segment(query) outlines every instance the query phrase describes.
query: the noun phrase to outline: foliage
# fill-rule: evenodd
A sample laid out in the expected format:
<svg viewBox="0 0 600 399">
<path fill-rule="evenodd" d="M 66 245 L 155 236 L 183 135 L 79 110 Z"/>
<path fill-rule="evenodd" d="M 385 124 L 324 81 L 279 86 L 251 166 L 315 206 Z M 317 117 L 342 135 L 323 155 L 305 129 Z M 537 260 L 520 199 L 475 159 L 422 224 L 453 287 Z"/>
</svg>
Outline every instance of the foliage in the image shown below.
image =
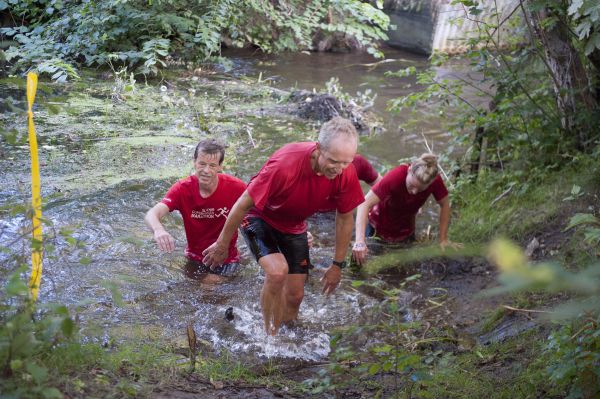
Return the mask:
<svg viewBox="0 0 600 399">
<path fill-rule="evenodd" d="M 543 179 L 539 176 L 528 175 L 525 171 L 514 171 L 511 175 L 496 174 L 489 171 L 484 171 L 480 173 L 481 178 L 474 182 L 464 179 L 459 180 L 451 193 L 456 214 L 450 226 L 449 234 L 456 240 L 466 243 L 479 242 L 485 242 L 500 234 L 515 239 L 520 240 L 558 212 L 561 199 L 565 197 L 566 193 L 562 192 L 561 187 L 572 178 L 572 168 L 567 168 L 561 172 Z"/>
<path fill-rule="evenodd" d="M 596 50 L 600 50 L 600 7 L 596 1 L 592 0 L 572 0 L 568 9 L 568 13 L 573 19 L 575 23 L 574 30 L 579 39 L 583 41 L 585 54 L 588 55 Z"/>
<path fill-rule="evenodd" d="M 363 92 L 357 91 L 355 96 L 352 96 L 348 93 L 344 92 L 338 77 L 333 77 L 325 83 L 326 87 L 325 92 L 337 98 L 341 102 L 342 108 L 358 106 L 363 109 L 371 108 L 374 104 L 377 97 L 377 93 L 373 93 L 371 89 L 367 89 Z"/>
<path fill-rule="evenodd" d="M 29 301 L 29 289 L 20 276 L 25 271 L 23 267 L 14 273 L 4 288 L 2 304 L 0 335 L 0 361 L 3 377 L 13 377 L 9 379 L 3 378 L 1 384 L 3 393 L 11 392 L 18 397 L 29 397 L 62 398 L 62 395 L 49 377 L 49 370 L 39 359 L 73 337 L 74 324 L 65 305 L 44 305 L 38 309 Z M 22 384 L 21 381 L 29 381 L 29 384 Z"/>
<path fill-rule="evenodd" d="M 600 392 L 600 319 L 589 318 L 581 321 L 577 321 L 565 326 L 550 335 L 546 350 L 552 356 L 552 360 L 547 369 L 552 380 L 564 384 L 569 387 L 568 399 L 596 397 Z"/>
<path fill-rule="evenodd" d="M 584 239 L 585 242 L 591 245 L 600 245 L 600 219 L 592 214 L 586 213 L 587 214 L 578 213 L 573 216 L 570 220 L 569 225 L 564 229 L 567 230 L 579 226 L 584 225 L 586 226 Z"/>
<path fill-rule="evenodd" d="M 535 265 L 530 265 L 521 250 L 515 245 L 503 240 L 497 240 L 491 244 L 489 255 L 493 263 L 497 264 L 501 272 L 500 279 L 501 287 L 491 290 L 492 293 L 527 290 L 542 290 L 550 292 L 568 291 L 578 296 L 574 299 L 559 306 L 550 313 L 550 317 L 557 319 L 568 319 L 572 320 L 550 336 L 546 350 L 550 355 L 548 371 L 553 380 L 570 387 L 569 398 L 597 397 L 600 391 L 600 264 L 592 264 L 576 273 L 567 272 L 559 265 L 547 262 Z M 570 227 L 589 221 L 589 216 L 579 214 L 571 219 Z"/>
<path fill-rule="evenodd" d="M 489 178 L 486 170 L 501 171 L 506 185 L 508 179 L 522 182 L 532 175 L 542 176 L 558 169 L 577 157 L 580 148 L 579 136 L 564 128 L 562 111 L 557 105 L 557 93 L 553 84 L 557 80 L 544 55 L 544 50 L 529 25 L 525 14 L 536 8 L 554 5 L 544 0 L 515 3 L 514 8 L 506 17 L 493 7 L 490 15 L 484 19 L 479 17 L 483 3 L 470 0 L 454 0 L 455 5 L 464 7 L 464 19 L 474 22 L 478 30 L 475 36 L 464 40 L 468 49 L 461 57 L 450 60 L 445 54 L 434 54 L 431 60 L 432 66 L 423 72 L 411 67 L 389 75 L 396 76 L 416 75 L 417 83 L 425 89 L 394 100 L 390 104 L 391 110 L 413 109 L 421 119 L 424 112 L 436 112 L 454 137 L 454 146 L 466 149 L 465 157 L 454 165 L 454 173 L 461 174 L 469 180 Z M 590 110 L 582 107 L 574 117 L 582 129 L 588 129 L 586 135 L 592 143 L 600 138 L 599 133 L 592 122 L 598 115 L 598 106 Z M 450 75 L 444 72 L 444 65 L 451 62 L 457 73 Z M 586 80 L 592 76 L 579 76 L 574 78 Z M 532 38 L 528 43 L 523 37 Z"/>
<path fill-rule="evenodd" d="M 236 47 L 252 45 L 266 52 L 293 51 L 315 48 L 313 41 L 320 32 L 325 35 L 338 35 L 352 41 L 372 54 L 381 56 L 377 46 L 378 41 L 386 38 L 385 34 L 389 21 L 383 12 L 366 3 L 356 0 L 275 1 L 251 0 L 158 0 L 154 1 L 136 0 L 85 1 L 71 2 L 52 0 L 34 0 L 22 2 L 0 2 L 0 10 L 7 9 L 15 21 L 23 21 L 20 26 L 1 28 L 0 32 L 18 43 L 6 50 L 6 59 L 11 62 L 15 71 L 25 71 L 35 67 L 40 73 L 49 73 L 57 81 L 77 77 L 76 67 L 118 63 L 143 74 L 156 74 L 172 58 L 193 62 L 204 61 L 220 53 L 222 40 Z"/>
<path fill-rule="evenodd" d="M 421 340 L 415 335 L 420 324 L 404 322 L 405 309 L 399 305 L 400 288 L 385 290 L 361 280 L 355 280 L 352 285 L 357 288 L 369 286 L 384 293 L 385 298 L 376 311 L 386 316 L 376 323 L 349 327 L 335 334 L 331 339 L 332 363 L 319 377 L 304 381 L 312 394 L 320 394 L 324 392 L 346 387 L 360 381 L 376 392 L 373 396 L 380 397 L 387 396 L 386 389 L 392 389 L 397 398 L 400 392 L 406 392 L 409 398 L 415 384 L 430 378 L 428 372 L 428 361 L 416 350 Z M 406 279 L 400 286 L 419 278 L 419 274 Z M 392 384 L 384 382 L 386 377 L 394 378 Z"/>
</svg>

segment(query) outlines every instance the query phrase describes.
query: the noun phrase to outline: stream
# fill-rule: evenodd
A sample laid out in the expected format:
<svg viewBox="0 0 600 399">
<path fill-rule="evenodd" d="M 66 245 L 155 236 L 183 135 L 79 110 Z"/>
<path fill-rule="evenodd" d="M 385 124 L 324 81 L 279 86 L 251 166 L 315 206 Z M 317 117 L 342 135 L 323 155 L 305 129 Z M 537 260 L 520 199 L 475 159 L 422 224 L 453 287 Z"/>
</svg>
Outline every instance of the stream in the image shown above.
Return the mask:
<svg viewBox="0 0 600 399">
<path fill-rule="evenodd" d="M 248 181 L 274 150 L 291 141 L 315 140 L 318 124 L 289 115 L 276 89 L 322 90 L 330 79 L 336 76 L 343 91 L 354 96 L 357 91 L 377 94 L 372 111 L 381 122 L 382 132 L 362 139 L 359 151 L 381 172 L 425 151 L 424 140 L 441 152 L 450 140 L 434 117 L 424 121 L 416 132 L 401 129 L 408 115 L 386 112 L 386 102 L 416 88 L 410 78 L 387 78 L 384 73 L 412 66 L 426 68 L 427 59 L 396 50 L 386 51 L 387 62 L 379 63 L 368 55 L 327 53 L 262 55 L 239 51 L 224 52 L 232 62 L 226 72 L 217 68 L 208 72 L 172 71 L 161 81 L 134 80 L 128 73 L 82 73 L 82 80 L 62 86 L 48 84 L 53 94 L 37 93 L 44 106 L 37 104 L 34 113 L 40 149 L 44 227 L 47 247 L 39 301 L 65 303 L 77 313 L 84 339 L 104 343 L 150 336 L 180 347 L 186 347 L 186 326 L 192 322 L 199 339 L 216 351 L 229 351 L 236 356 L 262 359 L 281 358 L 317 361 L 328 357 L 330 332 L 338 326 L 366 323 L 380 300 L 353 288 L 347 275 L 334 295 L 323 297 L 319 280 L 333 253 L 334 217 L 330 214 L 318 215 L 308 220 L 316 241 L 311 251 L 312 269 L 300 313 L 300 323 L 272 338 L 265 335 L 258 299 L 264 276 L 241 239 L 237 240 L 244 263 L 239 274 L 222 284 L 192 280 L 183 275 L 185 236 L 179 214 L 165 219 L 165 226 L 177 242 L 173 254 L 160 253 L 143 221 L 144 213 L 161 199 L 173 182 L 191 173 L 193 149 L 200 138 L 217 137 L 230 145 L 225 158 L 225 171 Z M 19 263 L 29 264 L 28 222 L 22 207 L 30 201 L 29 150 L 26 141 L 12 146 L 0 141 L 0 245 L 8 248 L 0 253 L 0 279 L 5 281 Z M 5 127 L 26 136 L 26 115 L 4 112 L 0 118 Z M 24 107 L 24 93 L 11 82 L 0 82 L 3 98 L 13 97 L 15 106 Z M 437 208 L 429 206 L 419 218 L 419 229 L 429 224 L 436 228 Z M 227 322 L 224 311 L 232 306 L 235 319 Z M 61 108 L 57 114 L 48 105 Z"/>
</svg>

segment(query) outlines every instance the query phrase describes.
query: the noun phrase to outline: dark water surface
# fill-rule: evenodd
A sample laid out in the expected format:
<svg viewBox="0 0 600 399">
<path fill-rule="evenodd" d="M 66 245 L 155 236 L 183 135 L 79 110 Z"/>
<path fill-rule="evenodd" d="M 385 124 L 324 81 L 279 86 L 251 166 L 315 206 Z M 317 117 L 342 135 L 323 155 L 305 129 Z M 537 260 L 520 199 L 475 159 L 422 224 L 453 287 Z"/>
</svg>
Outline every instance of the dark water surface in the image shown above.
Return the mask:
<svg viewBox="0 0 600 399">
<path fill-rule="evenodd" d="M 297 89 L 322 91 L 329 80 L 338 78 L 341 91 L 354 97 L 367 91 L 377 96 L 371 111 L 382 121 L 383 133 L 362 140 L 360 151 L 368 154 L 369 158 L 379 169 L 384 170 L 397 165 L 398 161 L 417 156 L 426 151 L 425 138 L 434 151 L 444 151 L 449 139 L 448 133 L 440 129 L 440 121 L 433 115 L 436 111 L 432 110 L 414 126 L 407 126 L 407 122 L 410 118 L 410 111 L 394 112 L 388 111 L 389 101 L 420 90 L 413 77 L 387 77 L 385 72 L 393 72 L 411 67 L 421 70 L 428 66 L 426 57 L 387 47 L 384 60 L 378 60 L 367 54 L 347 53 L 294 53 L 274 55 L 263 54 L 241 50 L 229 50 L 223 53 L 234 61 L 232 72 L 272 82 L 273 86 L 286 90 Z"/>
<path fill-rule="evenodd" d="M 378 300 L 353 289 L 346 277 L 337 292 L 328 298 L 321 295 L 322 268 L 313 269 L 301 309 L 299 325 L 271 338 L 264 335 L 258 299 L 264 276 L 239 240 L 245 264 L 240 274 L 222 285 L 188 279 L 183 274 L 185 238 L 179 215 L 165 219 L 165 226 L 175 238 L 178 246 L 173 254 L 160 253 L 143 221 L 144 213 L 162 197 L 172 183 L 190 173 L 193 149 L 198 140 L 207 136 L 206 130 L 230 144 L 224 169 L 247 181 L 275 149 L 288 142 L 314 139 L 317 126 L 284 113 L 279 97 L 255 82 L 259 74 L 280 88 L 322 89 L 331 76 L 337 76 L 344 91 L 354 94 L 369 89 L 378 94 L 374 109 L 386 129 L 382 134 L 362 140 L 361 151 L 382 171 L 403 159 L 424 151 L 422 133 L 440 149 L 448 139 L 431 121 L 423 124 L 423 132 L 402 132 L 398 129 L 406 115 L 390 115 L 385 109 L 386 101 L 407 92 L 399 78 L 385 78 L 383 72 L 413 66 L 423 67 L 427 60 L 396 51 L 389 51 L 390 62 L 372 65 L 376 60 L 357 54 L 325 54 L 266 56 L 232 53 L 234 75 L 251 77 L 240 82 L 224 75 L 196 76 L 184 71 L 179 77 L 158 83 L 135 82 L 133 91 L 122 91 L 123 82 L 113 76 L 101 78 L 90 76 L 67 86 L 64 97 L 54 100 L 63 110 L 51 115 L 44 106 L 36 109 L 35 118 L 39 142 L 44 203 L 43 216 L 51 223 L 44 227 L 45 239 L 55 248 L 46 254 L 39 301 L 68 303 L 79 316 L 84 335 L 93 340 L 146 339 L 150 336 L 184 347 L 187 322 L 193 322 L 199 338 L 210 343 L 217 350 L 226 349 L 237 355 L 258 358 L 274 357 L 319 360 L 329 353 L 329 332 L 336 327 L 365 322 Z M 0 146 L 0 245 L 9 249 L 0 252 L 0 278 L 4 281 L 20 262 L 29 263 L 28 223 L 21 212 L 10 212 L 30 200 L 29 151 L 27 145 L 13 146 L 1 141 Z M 310 254 L 316 265 L 327 265 L 333 253 L 333 215 L 320 215 L 311 219 L 311 228 L 317 240 Z M 1 117 L 5 126 L 25 135 L 26 116 L 5 113 Z M 225 320 L 225 309 L 233 307 L 235 318 L 230 322 Z M 14 87 L 0 83 L 3 92 Z M 115 297 L 115 291 L 123 296 L 122 304 Z"/>
</svg>

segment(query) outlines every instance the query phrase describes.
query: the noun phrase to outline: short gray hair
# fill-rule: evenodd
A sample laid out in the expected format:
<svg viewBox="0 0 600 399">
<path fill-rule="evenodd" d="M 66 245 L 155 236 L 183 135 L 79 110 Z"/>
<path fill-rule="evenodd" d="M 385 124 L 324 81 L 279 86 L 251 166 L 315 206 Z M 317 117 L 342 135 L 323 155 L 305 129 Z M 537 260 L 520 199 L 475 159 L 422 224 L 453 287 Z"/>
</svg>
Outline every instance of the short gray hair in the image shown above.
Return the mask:
<svg viewBox="0 0 600 399">
<path fill-rule="evenodd" d="M 323 124 L 319 131 L 318 140 L 322 148 L 326 150 L 331 148 L 331 143 L 335 138 L 342 137 L 349 139 L 352 138 L 358 143 L 358 134 L 353 124 L 350 120 L 337 116 Z"/>
</svg>

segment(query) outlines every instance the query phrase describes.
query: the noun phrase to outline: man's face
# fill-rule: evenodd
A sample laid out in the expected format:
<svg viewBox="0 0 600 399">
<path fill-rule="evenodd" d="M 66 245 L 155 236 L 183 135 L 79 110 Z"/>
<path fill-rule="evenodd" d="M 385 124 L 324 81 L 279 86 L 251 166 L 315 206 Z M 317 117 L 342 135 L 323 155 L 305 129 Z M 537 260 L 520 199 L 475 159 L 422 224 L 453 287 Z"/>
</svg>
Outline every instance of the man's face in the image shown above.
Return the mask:
<svg viewBox="0 0 600 399">
<path fill-rule="evenodd" d="M 333 179 L 337 176 L 341 174 L 343 170 L 351 164 L 357 151 L 357 143 L 355 139 L 348 139 L 343 137 L 339 137 L 332 140 L 330 147 L 326 149 L 320 146 L 319 147 L 320 152 L 317 160 L 319 171 L 322 175 L 329 179 Z"/>
<path fill-rule="evenodd" d="M 407 174 L 406 181 L 406 186 L 407 190 L 411 195 L 415 195 L 420 192 L 424 191 L 429 185 L 430 184 L 425 184 L 420 181 L 417 177 L 415 177 L 413 173 L 409 171 Z"/>
<path fill-rule="evenodd" d="M 218 173 L 222 171 L 222 167 L 219 162 L 220 155 L 219 153 L 211 154 L 207 154 L 200 151 L 197 157 L 194 162 L 194 167 L 198 178 L 201 185 L 211 185 L 216 181 Z"/>
</svg>

